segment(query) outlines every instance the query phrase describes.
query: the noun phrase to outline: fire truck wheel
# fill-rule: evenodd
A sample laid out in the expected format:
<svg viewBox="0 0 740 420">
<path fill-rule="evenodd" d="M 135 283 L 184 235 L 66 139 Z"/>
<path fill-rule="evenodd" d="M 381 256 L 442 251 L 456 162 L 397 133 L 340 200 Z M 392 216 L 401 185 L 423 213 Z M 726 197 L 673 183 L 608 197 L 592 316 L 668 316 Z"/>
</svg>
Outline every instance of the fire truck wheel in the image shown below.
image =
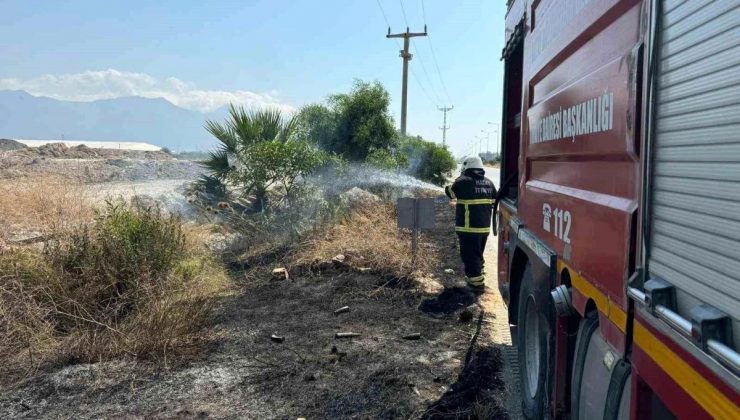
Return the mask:
<svg viewBox="0 0 740 420">
<path fill-rule="evenodd" d="M 533 278 L 531 266 L 527 264 L 523 274 L 519 292 L 517 339 L 519 365 L 521 373 L 520 378 L 520 384 L 523 414 L 530 419 L 540 419 L 545 418 L 545 402 L 547 397 L 546 384 L 548 360 L 547 356 L 549 330 L 548 313 L 548 290 L 538 286 Z"/>
</svg>

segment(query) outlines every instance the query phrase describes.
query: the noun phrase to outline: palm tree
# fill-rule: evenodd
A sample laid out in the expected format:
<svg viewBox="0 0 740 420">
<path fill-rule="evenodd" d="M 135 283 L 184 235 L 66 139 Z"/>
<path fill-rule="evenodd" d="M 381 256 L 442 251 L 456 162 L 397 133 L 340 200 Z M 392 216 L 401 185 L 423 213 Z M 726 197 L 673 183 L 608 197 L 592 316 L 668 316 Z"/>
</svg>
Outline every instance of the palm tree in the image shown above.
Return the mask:
<svg viewBox="0 0 740 420">
<path fill-rule="evenodd" d="M 229 107 L 229 118 L 223 123 L 208 120 L 205 125 L 206 130 L 217 139 L 220 143 L 216 150 L 210 152 L 208 159 L 200 163 L 210 172 L 210 176 L 224 183 L 235 181 L 232 176 L 236 173 L 238 167 L 251 147 L 257 144 L 268 141 L 278 141 L 285 142 L 291 139 L 296 129 L 296 118 L 286 118 L 279 109 L 245 110 L 242 106 L 236 107 L 232 103 Z M 242 189 L 243 194 L 255 196 L 255 210 L 262 211 L 264 207 L 267 193 L 267 186 L 260 182 L 252 182 L 236 186 Z"/>
</svg>

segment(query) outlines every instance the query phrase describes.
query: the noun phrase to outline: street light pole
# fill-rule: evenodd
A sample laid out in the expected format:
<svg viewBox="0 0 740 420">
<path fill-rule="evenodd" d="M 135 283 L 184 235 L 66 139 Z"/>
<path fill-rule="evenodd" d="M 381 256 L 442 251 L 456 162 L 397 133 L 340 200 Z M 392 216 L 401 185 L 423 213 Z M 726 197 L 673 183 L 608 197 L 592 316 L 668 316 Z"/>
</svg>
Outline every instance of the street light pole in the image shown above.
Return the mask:
<svg viewBox="0 0 740 420">
<path fill-rule="evenodd" d="M 486 142 L 487 146 L 486 149 L 486 153 L 490 153 L 490 132 L 486 130 L 481 130 L 481 132 L 486 133 Z"/>
<path fill-rule="evenodd" d="M 486 124 L 496 126 L 496 135 L 494 139 L 495 140 L 496 148 L 496 154 L 500 153 L 499 152 L 500 142 L 500 124 L 498 123 L 493 122 L 489 122 Z"/>
<path fill-rule="evenodd" d="M 480 155 L 482 152 L 482 145 L 484 138 L 481 136 L 475 136 L 475 137 L 478 141 L 478 154 Z"/>
</svg>

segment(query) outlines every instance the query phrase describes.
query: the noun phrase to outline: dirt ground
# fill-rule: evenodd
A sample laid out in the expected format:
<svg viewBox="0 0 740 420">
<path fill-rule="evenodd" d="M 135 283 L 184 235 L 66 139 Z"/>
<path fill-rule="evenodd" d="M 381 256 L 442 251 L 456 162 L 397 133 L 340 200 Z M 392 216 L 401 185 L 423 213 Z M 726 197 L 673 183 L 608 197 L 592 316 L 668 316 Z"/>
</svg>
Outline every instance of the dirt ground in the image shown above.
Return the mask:
<svg viewBox="0 0 740 420">
<path fill-rule="evenodd" d="M 93 149 L 82 146 L 68 147 L 58 143 L 50 144 L 37 148 L 16 148 L 6 142 L 0 144 L 0 180 L 10 180 L 29 177 L 54 175 L 71 179 L 83 183 L 98 183 L 114 181 L 130 181 L 164 179 L 194 179 L 202 173 L 202 168 L 195 162 L 187 160 L 178 160 L 163 152 Z"/>
<path fill-rule="evenodd" d="M 202 417 L 271 419 L 412 419 L 517 418 L 516 376 L 504 308 L 495 287 L 479 298 L 465 290 L 452 223 L 452 206 L 439 206 L 439 229 L 423 237 L 421 245 L 435 248 L 441 262 L 436 274 L 416 282 L 398 281 L 341 267 L 314 272 L 291 266 L 291 279 L 271 282 L 268 269 L 286 260 L 286 255 L 272 255 L 272 263 L 257 269 L 247 261 L 233 267 L 240 289 L 223 300 L 209 332 L 212 338 L 204 351 L 185 359 L 170 360 L 164 369 L 160 364 L 124 361 L 53 367 L 0 392 L 0 418 L 93 418 L 108 417 L 145 418 Z M 487 253 L 489 272 L 495 272 L 495 241 L 491 239 Z M 337 332 L 359 333 L 358 337 L 341 339 L 334 337 Z M 349 305 L 350 311 L 334 316 L 334 309 Z M 419 332 L 420 339 L 409 340 L 402 337 Z M 273 341 L 272 334 L 285 339 Z"/>
</svg>

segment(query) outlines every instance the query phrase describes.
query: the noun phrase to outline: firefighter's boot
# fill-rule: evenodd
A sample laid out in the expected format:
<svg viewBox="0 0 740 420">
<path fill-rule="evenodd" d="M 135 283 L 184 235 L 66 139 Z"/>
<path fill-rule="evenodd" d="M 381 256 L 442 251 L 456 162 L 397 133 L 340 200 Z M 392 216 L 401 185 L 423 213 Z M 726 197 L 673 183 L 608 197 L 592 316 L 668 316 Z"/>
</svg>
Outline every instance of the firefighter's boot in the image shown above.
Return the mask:
<svg viewBox="0 0 740 420">
<path fill-rule="evenodd" d="M 477 294 L 484 293 L 485 289 L 485 273 L 481 273 L 481 275 L 473 277 L 466 277 L 468 288 L 473 292 Z"/>
</svg>

